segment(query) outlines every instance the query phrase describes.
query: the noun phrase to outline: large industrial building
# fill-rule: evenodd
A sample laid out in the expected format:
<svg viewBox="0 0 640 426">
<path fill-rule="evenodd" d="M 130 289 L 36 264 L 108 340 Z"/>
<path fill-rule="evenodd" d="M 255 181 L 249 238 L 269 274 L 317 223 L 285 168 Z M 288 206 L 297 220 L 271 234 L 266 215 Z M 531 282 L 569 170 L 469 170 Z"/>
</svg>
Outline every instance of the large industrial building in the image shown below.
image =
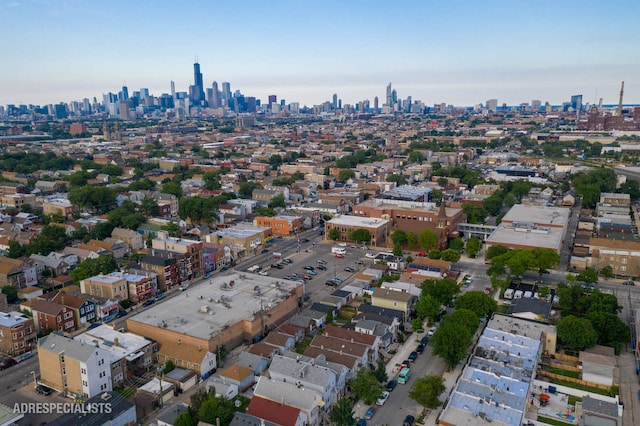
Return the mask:
<svg viewBox="0 0 640 426">
<path fill-rule="evenodd" d="M 487 248 L 498 245 L 511 249 L 529 249 L 538 248 L 551 249 L 560 254 L 564 240 L 566 236 L 570 217 L 570 209 L 562 208 L 515 204 L 504 217 L 498 227 L 486 240 Z"/>
<path fill-rule="evenodd" d="M 204 366 L 198 364 L 203 362 L 207 353 L 215 354 L 221 344 L 229 350 L 244 342 L 252 342 L 262 337 L 269 331 L 282 324 L 298 310 L 298 304 L 304 293 L 304 284 L 255 274 L 231 271 L 218 275 L 186 290 L 179 294 L 153 306 L 127 320 L 127 330 L 158 342 L 159 359 L 171 359 L 179 366 L 199 370 L 203 376 L 210 371 L 208 363 Z"/>
</svg>

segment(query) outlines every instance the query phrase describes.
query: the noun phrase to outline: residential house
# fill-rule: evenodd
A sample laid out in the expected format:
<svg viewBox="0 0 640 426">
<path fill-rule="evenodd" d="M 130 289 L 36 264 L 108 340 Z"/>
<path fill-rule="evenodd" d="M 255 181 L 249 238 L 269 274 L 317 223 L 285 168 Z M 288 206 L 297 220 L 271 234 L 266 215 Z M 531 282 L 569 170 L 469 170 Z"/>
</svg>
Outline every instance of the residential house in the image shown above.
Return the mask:
<svg viewBox="0 0 640 426">
<path fill-rule="evenodd" d="M 48 330 L 64 332 L 68 333 L 74 331 L 76 327 L 73 309 L 55 302 L 40 299 L 36 299 L 31 301 L 21 304 L 21 309 L 25 309 L 31 312 L 34 322 L 35 327 L 37 332 L 44 332 Z"/>
<path fill-rule="evenodd" d="M 109 274 L 105 275 L 100 274 L 80 281 L 81 292 L 84 294 L 89 294 L 105 298 L 124 300 L 129 299 L 128 286 L 126 278 L 122 276 Z"/>
<path fill-rule="evenodd" d="M 258 226 L 271 228 L 273 235 L 285 236 L 289 236 L 297 234 L 303 231 L 303 219 L 301 216 L 283 215 L 278 215 L 273 217 L 261 216 L 255 218 L 254 224 Z"/>
<path fill-rule="evenodd" d="M 372 294 L 371 303 L 372 305 L 377 307 L 398 310 L 403 312 L 405 318 L 408 317 L 415 299 L 410 293 L 385 289 L 381 288 L 376 288 Z"/>
<path fill-rule="evenodd" d="M 157 281 L 158 291 L 165 291 L 174 287 L 178 286 L 181 282 L 180 272 L 177 260 L 174 253 L 162 250 L 151 250 L 151 252 L 143 257 L 139 262 L 139 266 L 143 271 L 155 273 L 157 277 Z"/>
<path fill-rule="evenodd" d="M 35 267 L 38 274 L 42 276 L 44 271 L 47 270 L 50 276 L 54 277 L 62 275 L 68 275 L 71 271 L 69 263 L 51 253 L 47 256 L 36 254 L 32 254 L 29 258 L 31 264 Z"/>
<path fill-rule="evenodd" d="M 582 369 L 582 380 L 608 386 L 612 386 L 616 375 L 616 370 L 617 366 L 614 348 L 597 345 L 579 352 L 579 359 Z"/>
<path fill-rule="evenodd" d="M 255 376 L 259 375 L 268 368 L 272 357 L 266 357 L 259 355 L 253 353 L 249 351 L 245 351 L 240 353 L 235 363 L 236 364 L 253 370 Z"/>
<path fill-rule="evenodd" d="M 14 357 L 31 351 L 36 342 L 36 331 L 33 319 L 20 312 L 11 311 L 13 312 L 0 312 L 0 352 Z"/>
<path fill-rule="evenodd" d="M 338 339 L 324 335 L 317 335 L 311 340 L 310 347 L 320 348 L 326 351 L 337 353 L 340 355 L 348 355 L 356 358 L 361 366 L 366 367 L 370 367 L 369 362 L 370 354 L 372 359 L 376 356 L 370 353 L 371 347 L 367 345 L 349 341 Z M 311 356 L 313 355 L 307 354 L 305 351 L 305 355 Z M 373 368 L 375 368 L 375 364 L 373 364 Z M 327 357 L 328 360 L 333 361 Z"/>
<path fill-rule="evenodd" d="M 32 286 L 37 284 L 37 274 L 35 268 L 22 260 L 0 256 L 0 288 L 9 285 L 18 289 Z"/>
<path fill-rule="evenodd" d="M 281 354 L 289 350 L 295 346 L 295 339 L 291 336 L 281 333 L 277 331 L 271 331 L 268 335 L 263 341 L 264 343 L 268 344 L 277 348 L 279 353 Z"/>
<path fill-rule="evenodd" d="M 41 383 L 58 391 L 63 392 L 69 396 L 75 396 L 83 398 L 90 398 L 105 392 L 112 391 L 111 366 L 109 362 L 110 358 L 109 352 L 92 344 L 88 344 L 71 339 L 56 333 L 52 333 L 38 340 L 38 356 L 40 371 Z"/>
<path fill-rule="evenodd" d="M 93 301 L 80 296 L 58 292 L 50 300 L 51 302 L 58 303 L 72 309 L 76 326 L 78 329 L 95 322 L 98 320 L 96 313 L 96 307 Z"/>
<path fill-rule="evenodd" d="M 27 301 L 39 298 L 43 293 L 43 289 L 39 287 L 35 286 L 30 286 L 32 287 L 27 287 L 23 289 L 19 289 L 17 295 L 18 299 Z"/>
<path fill-rule="evenodd" d="M 261 426 L 270 423 L 274 425 L 287 426 L 305 426 L 308 422 L 308 418 L 305 412 L 297 408 L 278 402 L 256 396 L 254 396 L 251 400 L 247 409 L 246 414 L 253 416 L 258 418 L 258 423 L 254 426 Z M 243 421 L 242 425 L 247 425 Z"/>
<path fill-rule="evenodd" d="M 154 355 L 156 347 L 155 343 L 143 337 L 130 333 L 117 331 L 107 325 L 100 325 L 74 337 L 74 340 L 83 344 L 100 348 L 109 353 L 108 361 L 111 368 L 110 373 L 113 388 L 122 387 L 127 380 L 135 376 L 141 376 L 150 371 L 153 367 Z"/>
<path fill-rule="evenodd" d="M 143 249 L 145 246 L 145 242 L 142 235 L 136 231 L 123 228 L 114 228 L 111 234 L 112 238 L 120 240 L 126 243 L 132 251 L 137 251 Z"/>
<path fill-rule="evenodd" d="M 155 250 L 162 250 L 171 252 L 177 255 L 177 262 L 181 280 L 185 281 L 204 276 L 204 266 L 202 258 L 203 243 L 199 241 L 194 241 L 169 237 L 167 238 L 157 238 L 152 241 L 152 248 Z"/>
<path fill-rule="evenodd" d="M 165 406 L 174 396 L 174 391 L 175 387 L 171 382 L 154 377 L 153 379 L 137 389 L 136 396 L 136 404 L 138 404 L 137 399 L 139 394 L 153 398 L 156 403 Z"/>
<path fill-rule="evenodd" d="M 47 216 L 50 215 L 58 215 L 67 218 L 71 216 L 77 209 L 77 207 L 71 203 L 68 199 L 59 197 L 55 198 L 50 198 L 43 201 L 42 205 L 43 215 Z"/>
<path fill-rule="evenodd" d="M 296 408 L 305 413 L 307 420 L 307 425 L 314 426 L 318 426 L 321 421 L 321 416 L 320 411 L 323 404 L 322 396 L 313 390 L 300 388 L 294 383 L 284 382 L 270 379 L 264 376 L 260 376 L 254 390 L 254 398 L 257 397 L 269 400 L 278 403 Z"/>
<path fill-rule="evenodd" d="M 378 350 L 380 346 L 380 339 L 378 336 L 371 334 L 359 332 L 345 328 L 332 326 L 327 325 L 324 330 L 324 336 L 352 343 L 358 343 L 369 347 L 369 363 L 373 365 L 377 364 Z"/>
<path fill-rule="evenodd" d="M 207 350 L 201 346 L 196 347 L 189 345 L 183 345 L 180 339 L 175 342 L 165 342 L 160 344 L 156 356 L 159 364 L 163 364 L 169 361 L 173 362 L 177 367 L 193 370 L 204 380 L 216 371 L 217 367 L 217 361 L 216 354 Z"/>
<path fill-rule="evenodd" d="M 241 392 L 243 392 L 249 388 L 253 384 L 255 376 L 254 375 L 254 370 L 250 368 L 241 366 L 236 364 L 233 364 L 227 368 L 219 374 L 220 378 L 224 380 L 225 382 L 236 385 Z"/>
<path fill-rule="evenodd" d="M 576 402 L 576 411 L 580 410 L 582 413 L 581 424 L 588 425 L 598 425 L 621 426 L 623 425 L 621 413 L 622 411 L 617 403 L 607 401 L 586 395 L 583 397 L 581 402 Z M 620 400 L 620 405 L 623 403 Z"/>
<path fill-rule="evenodd" d="M 198 383 L 198 376 L 195 371 L 187 369 L 179 368 L 175 368 L 164 375 L 164 379 L 173 384 L 177 390 L 181 393 L 188 390 L 193 387 Z"/>
<path fill-rule="evenodd" d="M 312 390 L 318 393 L 322 396 L 325 409 L 329 409 L 337 400 L 336 373 L 330 369 L 326 367 L 315 365 L 314 363 L 298 359 L 294 359 L 286 357 L 277 354 L 272 361 L 269 370 L 269 377 L 273 380 L 294 383 L 299 387 Z"/>
</svg>

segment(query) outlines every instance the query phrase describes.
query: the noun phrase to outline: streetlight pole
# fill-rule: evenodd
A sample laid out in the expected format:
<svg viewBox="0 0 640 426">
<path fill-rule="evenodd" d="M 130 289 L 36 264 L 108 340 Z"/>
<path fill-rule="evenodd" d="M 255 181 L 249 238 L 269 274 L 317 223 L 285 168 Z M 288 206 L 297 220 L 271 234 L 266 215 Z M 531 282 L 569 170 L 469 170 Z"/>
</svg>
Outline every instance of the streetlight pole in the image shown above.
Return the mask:
<svg viewBox="0 0 640 426">
<path fill-rule="evenodd" d="M 34 375 L 33 376 L 34 384 L 34 388 L 37 388 L 37 383 L 35 371 L 30 371 L 30 374 Z"/>
</svg>

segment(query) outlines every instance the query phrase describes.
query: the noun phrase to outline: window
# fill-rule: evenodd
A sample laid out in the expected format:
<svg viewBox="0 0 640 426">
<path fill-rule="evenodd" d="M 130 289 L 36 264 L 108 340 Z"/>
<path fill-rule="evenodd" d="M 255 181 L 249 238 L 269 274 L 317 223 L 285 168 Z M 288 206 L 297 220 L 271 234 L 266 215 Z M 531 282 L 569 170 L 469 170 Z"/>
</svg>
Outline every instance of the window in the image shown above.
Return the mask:
<svg viewBox="0 0 640 426">
<path fill-rule="evenodd" d="M 66 375 L 66 369 L 64 366 L 62 369 L 62 374 L 65 375 Z"/>
<path fill-rule="evenodd" d="M 87 370 L 85 368 L 81 368 L 81 374 L 85 375 L 87 374 Z"/>
<path fill-rule="evenodd" d="M 60 357 L 60 362 L 63 363 L 65 362 L 65 357 L 66 356 L 62 355 Z"/>
<path fill-rule="evenodd" d="M 622 264 L 626 264 L 627 262 L 627 258 L 622 258 Z"/>
<path fill-rule="evenodd" d="M 64 313 L 64 319 L 68 319 L 72 317 L 73 315 L 73 313 L 71 312 L 68 312 Z"/>
</svg>

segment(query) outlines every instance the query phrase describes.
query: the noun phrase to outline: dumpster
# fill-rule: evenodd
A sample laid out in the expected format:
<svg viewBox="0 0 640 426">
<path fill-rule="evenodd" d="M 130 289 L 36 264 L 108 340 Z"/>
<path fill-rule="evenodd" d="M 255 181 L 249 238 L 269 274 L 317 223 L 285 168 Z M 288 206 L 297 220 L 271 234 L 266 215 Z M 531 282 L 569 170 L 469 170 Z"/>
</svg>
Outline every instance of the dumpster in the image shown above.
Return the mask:
<svg viewBox="0 0 640 426">
<path fill-rule="evenodd" d="M 548 388 L 548 392 L 551 394 L 555 394 L 556 392 L 556 387 L 554 386 L 549 386 Z"/>
</svg>

